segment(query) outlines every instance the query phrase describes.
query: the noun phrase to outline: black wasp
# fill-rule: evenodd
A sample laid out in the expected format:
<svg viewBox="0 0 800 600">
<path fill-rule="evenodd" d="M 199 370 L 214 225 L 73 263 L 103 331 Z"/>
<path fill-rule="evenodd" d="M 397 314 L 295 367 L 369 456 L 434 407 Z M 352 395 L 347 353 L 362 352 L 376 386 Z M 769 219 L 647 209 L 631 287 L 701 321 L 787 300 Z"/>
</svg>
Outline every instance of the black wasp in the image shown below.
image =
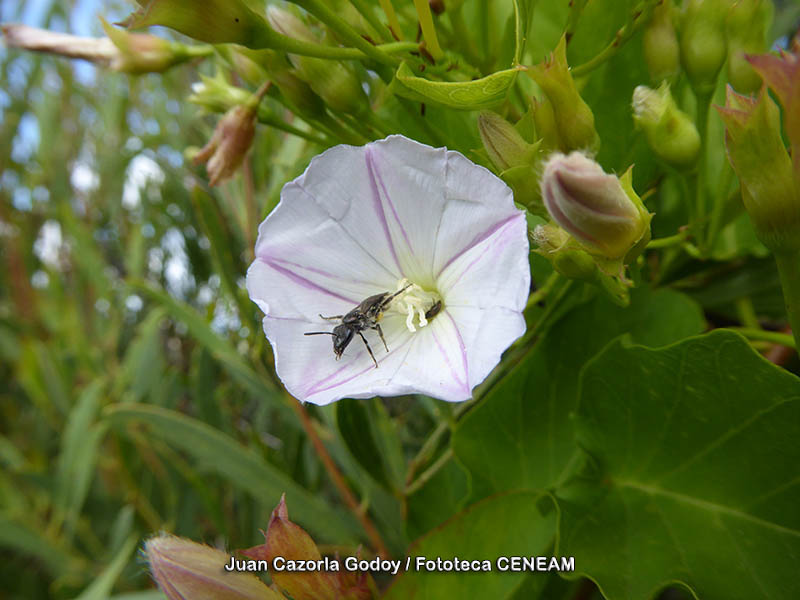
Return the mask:
<svg viewBox="0 0 800 600">
<path fill-rule="evenodd" d="M 394 293 L 386 292 L 368 297 L 352 310 L 346 314 L 326 317 L 320 314 L 321 318 L 327 320 L 341 320 L 340 324 L 334 327 L 333 332 L 307 332 L 303 335 L 331 335 L 333 339 L 333 350 L 337 360 L 339 359 L 356 334 L 360 335 L 377 369 L 378 365 L 370 346 L 362 332 L 368 329 L 376 330 L 388 353 L 388 348 L 379 322 L 384 312 L 395 298 L 412 286 L 409 284 Z M 431 318 L 441 310 L 441 302 L 437 302 L 425 315 L 431 314 Z"/>
</svg>

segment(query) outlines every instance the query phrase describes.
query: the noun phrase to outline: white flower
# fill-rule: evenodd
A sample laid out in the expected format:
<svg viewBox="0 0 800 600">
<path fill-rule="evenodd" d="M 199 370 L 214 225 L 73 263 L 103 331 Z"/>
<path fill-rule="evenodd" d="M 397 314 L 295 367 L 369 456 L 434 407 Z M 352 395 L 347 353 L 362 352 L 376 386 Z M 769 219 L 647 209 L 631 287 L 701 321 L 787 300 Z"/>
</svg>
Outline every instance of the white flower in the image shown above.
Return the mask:
<svg viewBox="0 0 800 600">
<path fill-rule="evenodd" d="M 360 147 L 339 145 L 314 158 L 305 173 L 283 187 L 280 203 L 260 226 L 254 261 L 247 273 L 248 293 L 265 313 L 264 330 L 274 349 L 277 373 L 290 393 L 301 400 L 323 405 L 344 397 L 357 398 L 419 393 L 449 401 L 470 399 L 473 387 L 482 381 L 500 360 L 502 352 L 526 330 L 522 314 L 530 284 L 526 219 L 514 206 L 512 192 L 501 180 L 456 152 L 433 148 L 397 135 Z M 326 320 L 320 316 L 345 315 L 372 295 L 398 293 L 384 309 L 380 323 L 388 352 L 375 328 L 361 330 L 377 360 L 377 369 L 356 329 L 338 362 L 330 335 L 303 335 L 310 332 L 332 332 L 342 319 Z"/>
</svg>

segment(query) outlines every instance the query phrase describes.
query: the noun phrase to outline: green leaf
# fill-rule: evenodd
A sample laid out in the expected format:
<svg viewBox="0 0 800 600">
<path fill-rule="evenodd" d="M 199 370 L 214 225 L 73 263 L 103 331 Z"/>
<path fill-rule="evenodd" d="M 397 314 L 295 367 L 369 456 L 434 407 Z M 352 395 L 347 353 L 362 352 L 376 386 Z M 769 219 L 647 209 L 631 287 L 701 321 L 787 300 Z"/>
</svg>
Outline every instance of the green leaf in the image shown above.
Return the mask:
<svg viewBox="0 0 800 600">
<path fill-rule="evenodd" d="M 418 490 L 407 498 L 407 529 L 409 537 L 414 539 L 440 525 L 463 507 L 463 503 L 469 493 L 468 477 L 464 469 L 454 460 L 450 460 L 438 472 Z"/>
<path fill-rule="evenodd" d="M 66 529 L 71 535 L 76 521 L 87 496 L 92 479 L 94 475 L 98 456 L 97 451 L 106 429 L 95 424 L 105 384 L 104 378 L 94 380 L 84 389 L 69 414 L 61 439 L 61 449 L 57 462 L 55 503 L 65 511 L 64 518 Z"/>
<path fill-rule="evenodd" d="M 356 539 L 359 526 L 352 516 L 332 507 L 322 498 L 301 487 L 290 478 L 250 449 L 243 446 L 234 439 L 199 421 L 176 412 L 153 406 L 130 403 L 121 403 L 108 408 L 104 413 L 111 425 L 123 431 L 127 425 L 133 422 L 142 422 L 148 426 L 150 435 L 157 437 L 191 455 L 199 463 L 198 468 L 215 473 L 231 482 L 235 486 L 248 492 L 260 503 L 270 509 L 276 505 L 282 493 L 286 494 L 287 503 L 292 506 L 293 518 L 313 532 L 337 543 L 347 543 Z"/>
<path fill-rule="evenodd" d="M 797 466 L 800 462 L 800 379 L 761 358 L 738 334 L 721 329 L 657 351 L 616 341 L 585 367 L 580 383 L 581 395 L 577 419 L 578 440 L 600 468 L 590 485 L 586 480 L 561 492 L 562 524 L 559 552 L 574 556 L 577 568 L 597 582 L 607 598 L 647 600 L 668 584 L 681 581 L 700 598 L 750 599 L 754 598 L 791 599 L 800 597 L 797 562 L 800 551 L 800 480 Z"/>
<path fill-rule="evenodd" d="M 406 62 L 400 65 L 395 75 L 393 89 L 397 95 L 412 100 L 427 103 L 432 103 L 461 110 L 478 110 L 495 106 L 503 102 L 518 73 L 521 69 L 517 67 L 497 72 L 482 78 L 465 82 L 440 82 L 432 81 L 416 76 Z"/>
<path fill-rule="evenodd" d="M 116 581 L 127 564 L 133 551 L 137 547 L 138 537 L 132 534 L 127 540 L 124 545 L 108 565 L 92 583 L 74 600 L 103 600 L 107 599 Z"/>
<path fill-rule="evenodd" d="M 41 563 L 48 572 L 55 576 L 61 576 L 80 571 L 84 566 L 80 560 L 72 556 L 59 540 L 55 540 L 46 536 L 40 527 L 33 527 L 0 510 L 0 548 L 8 548 L 12 550 L 12 555 L 20 554 L 34 558 Z"/>
<path fill-rule="evenodd" d="M 396 478 L 392 476 L 390 468 L 386 463 L 385 456 L 381 451 L 372 429 L 370 416 L 363 400 L 343 399 L 336 403 L 336 423 L 343 440 L 354 459 L 372 476 L 375 481 L 390 490 L 398 488 Z"/>
<path fill-rule="evenodd" d="M 407 554 L 411 559 L 411 566 L 395 582 L 384 597 L 388 600 L 414 600 L 450 598 L 485 600 L 500 600 L 511 597 L 524 580 L 526 573 L 500 572 L 496 561 L 499 557 L 518 556 L 543 556 L 551 551 L 558 517 L 551 498 L 529 492 L 513 492 L 488 498 L 471 506 L 413 545 Z M 416 557 L 452 559 L 456 556 L 460 559 L 490 561 L 491 572 L 465 573 L 451 573 L 419 571 L 414 570 Z"/>
<path fill-rule="evenodd" d="M 225 368 L 234 379 L 253 396 L 265 401 L 269 401 L 291 421 L 296 417 L 277 389 L 254 370 L 226 339 L 215 333 L 208 322 L 190 306 L 172 297 L 164 291 L 143 283 L 132 282 L 130 285 L 146 294 L 162 306 L 176 319 L 184 323 L 193 337 L 211 353 Z"/>
<path fill-rule="evenodd" d="M 473 498 L 507 489 L 545 489 L 556 483 L 570 465 L 576 450 L 570 414 L 577 406 L 577 374 L 583 364 L 615 337 L 628 332 L 638 343 L 654 346 L 664 345 L 701 332 L 705 325 L 698 307 L 685 296 L 669 290 L 652 291 L 644 288 L 633 290 L 631 306 L 625 310 L 600 297 L 588 304 L 575 308 L 559 321 L 523 362 L 459 423 L 453 437 L 453 449 L 462 463 L 473 475 Z"/>
</svg>

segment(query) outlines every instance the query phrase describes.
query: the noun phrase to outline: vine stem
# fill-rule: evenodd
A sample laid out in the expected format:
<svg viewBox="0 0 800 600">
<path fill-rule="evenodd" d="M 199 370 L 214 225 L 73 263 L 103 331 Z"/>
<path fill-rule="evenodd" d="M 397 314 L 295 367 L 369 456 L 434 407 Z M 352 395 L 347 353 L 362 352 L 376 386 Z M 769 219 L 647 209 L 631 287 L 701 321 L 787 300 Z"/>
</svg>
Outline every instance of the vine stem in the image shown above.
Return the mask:
<svg viewBox="0 0 800 600">
<path fill-rule="evenodd" d="M 299 418 L 302 426 L 312 443 L 316 452 L 332 479 L 337 489 L 350 510 L 354 514 L 361 524 L 377 554 L 385 558 L 391 556 L 379 532 L 363 509 L 327 450 L 319 436 L 310 417 L 304 407 L 299 401 L 289 398 L 292 406 Z"/>
<path fill-rule="evenodd" d="M 792 336 L 784 333 L 744 327 L 738 328 L 733 326 L 732 330 L 739 333 L 748 339 L 769 342 L 796 349 L 798 347 L 796 342 Z"/>
<path fill-rule="evenodd" d="M 426 483 L 432 479 L 439 470 L 451 460 L 454 454 L 452 446 L 440 455 L 438 459 L 415 480 L 413 482 L 406 486 L 404 493 L 408 497 L 423 487 Z"/>
<path fill-rule="evenodd" d="M 556 285 L 560 279 L 560 274 L 555 271 L 549 275 L 549 276 L 541 287 L 536 290 L 530 295 L 525 308 L 527 310 L 541 301 L 546 298 Z"/>
<path fill-rule="evenodd" d="M 795 350 L 800 349 L 800 249 L 783 252 L 775 252 L 775 258 L 779 273 L 787 312 L 795 343 Z"/>
</svg>

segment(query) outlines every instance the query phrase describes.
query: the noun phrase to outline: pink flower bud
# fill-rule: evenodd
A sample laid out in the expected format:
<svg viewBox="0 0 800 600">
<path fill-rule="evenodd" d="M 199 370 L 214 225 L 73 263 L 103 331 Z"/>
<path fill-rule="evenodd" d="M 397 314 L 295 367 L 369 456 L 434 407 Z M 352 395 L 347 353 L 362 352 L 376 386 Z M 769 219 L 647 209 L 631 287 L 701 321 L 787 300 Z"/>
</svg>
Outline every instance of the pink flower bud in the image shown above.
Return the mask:
<svg viewBox="0 0 800 600">
<path fill-rule="evenodd" d="M 630 184 L 630 170 L 622 179 L 605 173 L 599 164 L 578 151 L 566 156 L 558 153 L 551 156 L 545 165 L 541 185 L 544 204 L 553 219 L 577 240 L 591 253 L 610 259 L 623 259 L 630 250 L 649 233 L 650 216 Z"/>
<path fill-rule="evenodd" d="M 146 541 L 145 554 L 150 565 L 151 572 L 159 587 L 169 600 L 283 600 L 281 596 L 267 587 L 260 579 L 250 574 L 225 570 L 225 565 L 230 564 L 231 556 L 223 552 L 179 537 L 168 535 L 162 535 Z"/>
<path fill-rule="evenodd" d="M 231 108 L 220 120 L 211 139 L 194 158 L 195 163 L 207 162 L 207 168 L 211 185 L 213 186 L 232 176 L 242 163 L 254 139 L 258 105 L 269 86 L 265 84 L 243 104 Z"/>
</svg>

